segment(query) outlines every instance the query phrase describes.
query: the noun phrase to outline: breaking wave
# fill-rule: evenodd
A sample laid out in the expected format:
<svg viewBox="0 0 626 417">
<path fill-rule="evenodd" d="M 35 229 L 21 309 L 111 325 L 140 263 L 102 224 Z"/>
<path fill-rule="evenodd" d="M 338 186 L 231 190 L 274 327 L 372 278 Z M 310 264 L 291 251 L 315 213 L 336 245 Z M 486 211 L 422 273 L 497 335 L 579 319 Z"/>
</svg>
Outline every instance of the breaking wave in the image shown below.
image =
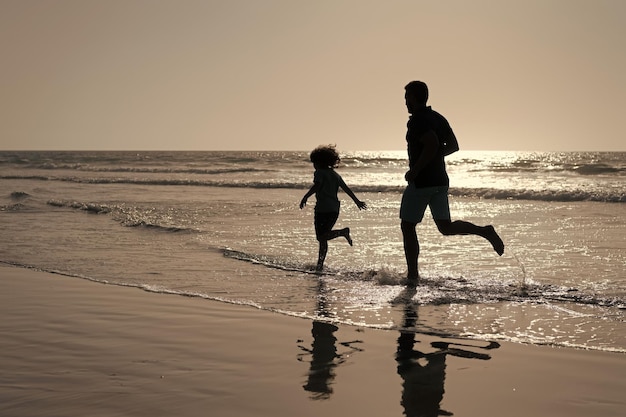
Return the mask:
<svg viewBox="0 0 626 417">
<path fill-rule="evenodd" d="M 449 193 L 453 196 L 485 199 L 508 200 L 523 200 L 563 202 L 589 201 L 596 202 L 626 203 L 626 194 L 620 191 L 600 190 L 595 191 L 582 189 L 556 190 L 505 189 L 491 188 L 463 188 L 451 187 Z M 0 176 L 1 179 L 16 179 L 71 182 L 87 184 L 124 184 L 162 186 L 193 186 L 239 188 L 264 189 L 307 189 L 311 183 L 275 180 L 271 181 L 258 181 L 244 180 L 236 181 L 196 179 L 175 179 L 161 178 L 157 179 L 135 178 L 104 178 L 54 177 L 30 176 Z M 371 184 L 373 185 L 355 185 L 351 187 L 354 192 L 361 192 L 382 193 L 386 192 L 402 194 L 405 186 Z"/>
</svg>

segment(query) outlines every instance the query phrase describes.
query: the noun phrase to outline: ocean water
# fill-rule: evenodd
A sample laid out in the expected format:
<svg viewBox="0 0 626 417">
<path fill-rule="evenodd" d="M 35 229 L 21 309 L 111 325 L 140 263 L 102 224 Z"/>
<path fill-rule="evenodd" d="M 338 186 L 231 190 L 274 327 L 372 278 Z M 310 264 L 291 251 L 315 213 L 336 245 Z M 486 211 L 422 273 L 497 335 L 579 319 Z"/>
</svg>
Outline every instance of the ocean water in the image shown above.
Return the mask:
<svg viewBox="0 0 626 417">
<path fill-rule="evenodd" d="M 342 210 L 337 227 L 351 227 L 354 247 L 340 239 L 330 242 L 324 275 L 313 274 L 318 249 L 313 230 L 314 196 L 302 211 L 297 204 L 312 182 L 313 168 L 305 152 L 4 152 L 0 152 L 0 262 L 109 284 L 244 305 L 288 315 L 351 325 L 395 330 L 407 327 L 406 312 L 411 310 L 410 330 L 446 337 L 467 338 L 626 352 L 626 153 L 553 153 L 460 151 L 448 158 L 452 217 L 482 225 L 493 224 L 506 244 L 505 254 L 499 258 L 486 241 L 474 236 L 441 237 L 428 213 L 417 229 L 421 247 L 420 269 L 424 284 L 411 291 L 404 284 L 405 266 L 398 215 L 407 162 L 404 151 L 376 152 L 344 152 L 338 172 L 370 209 L 360 212 L 345 194 L 340 194 Z"/>
</svg>

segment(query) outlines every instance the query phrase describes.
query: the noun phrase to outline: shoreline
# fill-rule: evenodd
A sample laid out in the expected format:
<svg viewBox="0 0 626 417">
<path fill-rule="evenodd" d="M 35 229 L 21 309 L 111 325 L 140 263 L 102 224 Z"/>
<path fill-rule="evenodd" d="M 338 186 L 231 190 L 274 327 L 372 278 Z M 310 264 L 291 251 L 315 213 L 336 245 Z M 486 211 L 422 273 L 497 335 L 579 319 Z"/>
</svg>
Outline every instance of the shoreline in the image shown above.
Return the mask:
<svg viewBox="0 0 626 417">
<path fill-rule="evenodd" d="M 626 364 L 624 354 L 501 342 L 495 345 L 482 341 L 445 339 L 419 334 L 321 323 L 242 306 L 198 298 L 146 292 L 138 288 L 109 285 L 20 267 L 0 265 L 0 309 L 1 313 L 0 364 L 4 370 L 0 385 L 0 414 L 14 416 L 206 416 L 329 416 L 433 415 L 482 416 L 486 415 L 621 416 L 625 410 Z"/>
</svg>

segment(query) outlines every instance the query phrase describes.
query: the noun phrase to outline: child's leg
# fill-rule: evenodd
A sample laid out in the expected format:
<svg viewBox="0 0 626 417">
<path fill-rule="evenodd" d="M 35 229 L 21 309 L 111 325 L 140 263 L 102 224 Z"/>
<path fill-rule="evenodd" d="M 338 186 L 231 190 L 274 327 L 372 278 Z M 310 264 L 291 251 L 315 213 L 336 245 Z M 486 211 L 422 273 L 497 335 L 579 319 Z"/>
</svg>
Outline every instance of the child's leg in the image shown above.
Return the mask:
<svg viewBox="0 0 626 417">
<path fill-rule="evenodd" d="M 350 234 L 350 229 L 348 228 L 344 228 L 339 231 L 341 236 L 342 236 L 346 239 L 350 246 L 353 246 L 353 242 L 351 237 Z"/>
<path fill-rule="evenodd" d="M 324 262 L 326 257 L 328 248 L 328 244 L 326 240 L 320 240 L 319 243 L 319 249 L 318 260 L 316 268 L 316 271 L 322 271 Z"/>
<path fill-rule="evenodd" d="M 332 228 L 336 223 L 339 213 L 319 213 L 315 212 L 315 227 L 317 239 L 319 242 L 319 251 L 318 260 L 316 268 L 317 271 L 321 271 L 327 254 L 328 246 L 328 241 L 341 236 L 345 238 L 352 247 L 353 243 L 350 234 L 349 228 L 346 228 L 338 230 L 333 230 Z"/>
<path fill-rule="evenodd" d="M 334 238 L 340 237 L 340 236 L 345 238 L 352 247 L 353 243 L 353 242 L 350 235 L 350 229 L 348 228 L 343 228 L 345 229 L 340 229 L 332 230 L 325 234 L 323 237 L 326 241 L 336 239 Z"/>
</svg>

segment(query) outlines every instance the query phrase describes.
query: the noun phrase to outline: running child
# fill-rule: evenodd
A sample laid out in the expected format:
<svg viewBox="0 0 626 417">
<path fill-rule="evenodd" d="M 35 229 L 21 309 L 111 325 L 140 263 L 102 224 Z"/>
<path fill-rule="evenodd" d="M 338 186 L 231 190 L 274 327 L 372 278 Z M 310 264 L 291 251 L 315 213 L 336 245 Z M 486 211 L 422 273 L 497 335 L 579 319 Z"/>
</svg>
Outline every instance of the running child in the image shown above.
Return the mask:
<svg viewBox="0 0 626 417">
<path fill-rule="evenodd" d="M 314 211 L 314 221 L 316 237 L 319 242 L 319 253 L 316 271 L 322 271 L 328 248 L 328 241 L 341 236 L 345 238 L 349 244 L 353 245 L 349 228 L 333 229 L 339 215 L 340 207 L 340 202 L 337 196 L 339 187 L 352 199 L 360 210 L 367 209 L 366 203 L 359 200 L 334 169 L 340 163 L 340 158 L 333 144 L 316 147 L 310 154 L 310 159 L 315 168 L 314 179 L 314 184 L 304 196 L 300 203 L 300 209 L 304 208 L 309 197 L 315 194 L 316 198 L 316 203 Z"/>
</svg>

